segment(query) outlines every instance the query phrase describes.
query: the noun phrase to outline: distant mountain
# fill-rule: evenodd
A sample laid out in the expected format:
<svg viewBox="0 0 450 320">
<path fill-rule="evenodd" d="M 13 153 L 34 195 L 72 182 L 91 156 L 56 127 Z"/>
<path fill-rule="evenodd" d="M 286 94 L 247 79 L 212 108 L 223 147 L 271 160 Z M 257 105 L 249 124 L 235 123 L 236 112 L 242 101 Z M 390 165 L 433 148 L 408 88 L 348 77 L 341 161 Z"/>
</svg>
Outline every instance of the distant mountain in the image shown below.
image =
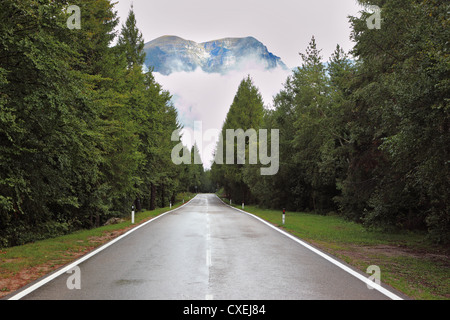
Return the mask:
<svg viewBox="0 0 450 320">
<path fill-rule="evenodd" d="M 187 40 L 174 36 L 163 36 L 145 44 L 146 59 L 145 63 L 147 67 L 153 67 L 154 71 L 165 75 L 181 71 L 190 72 L 199 68 L 208 73 L 225 73 L 231 70 L 241 69 L 247 67 L 261 68 L 270 69 L 279 67 L 287 69 L 286 65 L 282 62 L 280 58 L 274 55 L 259 41 L 253 37 L 239 38 L 228 38 L 201 43 Z"/>
</svg>

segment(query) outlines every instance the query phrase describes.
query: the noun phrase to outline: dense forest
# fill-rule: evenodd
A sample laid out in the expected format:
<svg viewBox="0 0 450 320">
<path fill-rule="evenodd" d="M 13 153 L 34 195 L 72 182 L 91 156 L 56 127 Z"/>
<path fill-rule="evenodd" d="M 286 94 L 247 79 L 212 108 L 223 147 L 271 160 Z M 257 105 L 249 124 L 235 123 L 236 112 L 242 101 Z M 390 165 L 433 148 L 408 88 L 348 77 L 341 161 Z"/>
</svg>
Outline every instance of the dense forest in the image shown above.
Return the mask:
<svg viewBox="0 0 450 320">
<path fill-rule="evenodd" d="M 243 80 L 227 116 L 223 129 L 279 129 L 279 171 L 277 175 L 265 176 L 260 174 L 259 165 L 247 164 L 221 165 L 213 164 L 211 174 L 214 180 L 235 203 L 251 203 L 266 207 L 296 211 L 313 211 L 319 214 L 336 213 L 371 228 L 390 230 L 423 230 L 435 242 L 450 243 L 450 122 L 448 101 L 450 96 L 449 22 L 448 18 L 449 2 L 436 0 L 378 0 L 369 3 L 381 7 L 381 27 L 370 29 L 367 21 L 374 14 L 370 9 L 359 17 L 351 17 L 353 50 L 347 53 L 338 45 L 329 61 L 323 61 L 318 39 L 312 38 L 305 52 L 300 54 L 301 64 L 285 82 L 284 89 L 275 96 L 271 108 L 264 108 L 258 89 L 250 77 Z M 216 154 L 224 151 L 219 143 Z M 369 1 L 358 1 L 364 6 Z"/>
<path fill-rule="evenodd" d="M 0 247 L 11 246 L 101 225 L 109 218 L 128 215 L 133 204 L 139 210 L 167 206 L 181 192 L 210 192 L 220 188 L 234 202 L 295 211 L 311 211 L 321 214 L 336 213 L 371 228 L 394 230 L 423 230 L 435 242 L 450 243 L 450 186 L 449 47 L 448 2 L 441 0 L 374 0 L 369 3 L 381 7 L 381 28 L 368 28 L 367 20 L 374 13 L 370 10 L 350 19 L 355 47 L 347 53 L 338 46 L 329 61 L 323 61 L 319 39 L 312 38 L 305 52 L 300 53 L 300 64 L 286 80 L 284 88 L 275 96 L 271 107 L 265 107 L 257 86 L 250 76 L 242 80 L 222 129 L 257 129 L 279 130 L 279 169 L 276 175 L 260 175 L 261 164 L 213 164 L 209 172 L 200 164 L 174 164 L 170 155 L 179 141 L 172 141 L 172 132 L 182 129 L 170 93 L 157 84 L 151 70 L 143 70 L 144 43 L 132 9 L 122 28 L 110 0 L 59 1 L 47 0 L 1 0 L 0 18 Z M 69 28 L 73 12 L 66 9 L 76 4 L 82 11 L 82 27 Z M 190 150 L 183 148 L 183 154 L 195 159 L 200 156 L 195 144 Z"/>
<path fill-rule="evenodd" d="M 12 246 L 103 224 L 110 217 L 129 215 L 132 207 L 151 209 L 167 206 L 179 192 L 194 191 L 205 175 L 202 166 L 174 165 L 171 160 L 171 151 L 176 142 L 171 141 L 172 131 L 180 129 L 177 112 L 171 101 L 171 96 L 155 80 L 151 71 L 144 72 L 142 66 L 145 58 L 143 37 L 137 27 L 134 13 L 131 9 L 127 21 L 120 28 L 113 4 L 107 0 L 59 1 L 46 0 L 1 0 L 0 13 L 0 247 Z M 77 5 L 82 13 L 81 28 L 74 28 L 77 22 L 68 5 Z"/>
</svg>

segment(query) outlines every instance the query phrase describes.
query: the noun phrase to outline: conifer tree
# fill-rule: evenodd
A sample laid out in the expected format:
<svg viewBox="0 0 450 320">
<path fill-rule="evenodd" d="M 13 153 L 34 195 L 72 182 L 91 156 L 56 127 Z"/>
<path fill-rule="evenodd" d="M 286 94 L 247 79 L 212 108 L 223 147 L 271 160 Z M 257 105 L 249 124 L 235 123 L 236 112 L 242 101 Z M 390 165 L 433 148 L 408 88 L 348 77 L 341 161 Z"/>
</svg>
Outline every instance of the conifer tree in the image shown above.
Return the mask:
<svg viewBox="0 0 450 320">
<path fill-rule="evenodd" d="M 228 196 L 238 202 L 250 202 L 252 199 L 249 188 L 243 179 L 243 173 L 244 165 L 249 163 L 248 161 L 249 157 L 247 155 L 245 164 L 238 163 L 243 159 L 238 159 L 237 139 L 232 140 L 227 140 L 227 130 L 231 130 L 235 134 L 239 129 L 246 133 L 248 129 L 257 132 L 260 128 L 263 122 L 264 107 L 261 95 L 257 87 L 253 84 L 253 80 L 249 76 L 242 80 L 225 120 L 222 130 L 222 134 L 218 145 L 215 151 L 216 154 L 224 155 L 222 159 L 217 159 L 212 168 L 212 175 L 216 181 L 224 187 Z M 226 161 L 227 148 L 234 151 L 234 157 L 231 164 Z M 246 138 L 245 145 L 246 154 L 248 155 L 249 139 Z M 219 164 L 216 162 L 223 162 L 223 164 Z"/>
<path fill-rule="evenodd" d="M 137 23 L 136 18 L 134 12 L 133 5 L 132 5 L 127 18 L 125 25 L 123 24 L 118 43 L 118 45 L 125 53 L 128 69 L 131 69 L 135 66 L 142 67 L 145 60 L 144 43 L 143 39 L 142 34 L 137 27 Z"/>
</svg>

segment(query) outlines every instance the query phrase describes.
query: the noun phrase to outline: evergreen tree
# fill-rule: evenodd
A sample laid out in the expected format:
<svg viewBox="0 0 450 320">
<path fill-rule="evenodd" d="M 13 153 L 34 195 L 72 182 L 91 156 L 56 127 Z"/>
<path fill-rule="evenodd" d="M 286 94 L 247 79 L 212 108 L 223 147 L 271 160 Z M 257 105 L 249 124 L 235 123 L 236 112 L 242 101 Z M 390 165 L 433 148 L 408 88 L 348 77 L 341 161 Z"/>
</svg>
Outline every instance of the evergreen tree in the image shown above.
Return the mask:
<svg viewBox="0 0 450 320">
<path fill-rule="evenodd" d="M 66 11 L 68 5 L 64 2 L 23 0 L 19 2 L 7 0 L 2 2 L 0 29 L 0 77 L 0 211 L 0 246 L 11 246 L 102 224 L 108 217 L 128 215 L 132 203 L 143 194 L 153 192 L 153 182 L 164 185 L 162 204 L 167 193 L 172 197 L 178 180 L 176 167 L 170 162 L 171 132 L 178 127 L 176 111 L 170 103 L 170 93 L 161 90 L 151 73 L 143 74 L 140 64 L 143 58 L 142 39 L 137 37 L 132 51 L 128 34 L 139 34 L 138 30 L 124 28 L 120 46 L 110 46 L 115 36 L 114 29 L 118 22 L 113 6 L 108 0 L 75 1 L 82 11 L 82 28 L 70 30 L 66 22 L 72 13 Z M 135 23 L 131 12 L 128 24 L 132 27 Z"/>
<path fill-rule="evenodd" d="M 118 43 L 118 46 L 125 52 L 126 60 L 128 65 L 128 69 L 131 69 L 135 66 L 142 67 L 145 60 L 144 43 L 143 39 L 142 34 L 137 27 L 136 23 L 137 23 L 132 5 L 127 19 L 125 25 L 123 25 Z"/>
<path fill-rule="evenodd" d="M 356 110 L 360 116 L 352 131 L 360 146 L 365 145 L 364 149 L 355 149 L 352 162 L 356 163 L 355 157 L 364 160 L 364 150 L 369 150 L 370 161 L 364 161 L 367 174 L 362 179 L 371 179 L 371 191 L 363 218 L 368 225 L 376 225 L 406 228 L 427 227 L 436 239 L 445 242 L 449 241 L 450 219 L 449 176 L 449 120 L 448 95 L 449 91 L 448 78 L 449 67 L 448 46 L 448 20 L 446 16 L 449 6 L 443 1 L 392 1 L 377 1 L 382 11 L 382 27 L 378 30 L 370 30 L 364 27 L 364 23 L 369 13 L 353 19 L 353 37 L 356 42 L 354 54 L 362 63 L 358 86 L 355 96 Z M 364 127 L 370 122 L 370 126 Z"/>
<path fill-rule="evenodd" d="M 98 138 L 96 130 L 98 110 L 92 100 L 94 78 L 81 72 L 76 66 L 83 62 L 68 32 L 64 5 L 44 1 L 38 5 L 31 1 L 6 1 L 2 3 L 1 42 L 9 44 L 0 48 L 0 62 L 3 73 L 1 90 L 4 103 L 2 110 L 2 122 L 8 121 L 8 126 L 2 126 L 1 140 L 2 156 L 0 185 L 2 197 L 2 244 L 12 245 L 19 244 L 36 238 L 67 232 L 84 224 L 85 215 L 79 209 L 86 204 L 91 187 L 97 183 L 101 158 L 97 146 Z"/>
<path fill-rule="evenodd" d="M 263 118 L 264 108 L 262 98 L 257 87 L 253 83 L 252 79 L 249 76 L 241 82 L 232 104 L 228 113 L 222 129 L 222 134 L 215 152 L 217 156 L 216 163 L 212 164 L 212 175 L 214 180 L 225 188 L 227 195 L 235 201 L 249 203 L 252 199 L 249 188 L 243 179 L 243 174 L 244 166 L 249 163 L 249 145 L 251 138 L 245 138 L 245 164 L 243 158 L 238 156 L 238 139 L 227 140 L 227 130 L 231 130 L 234 133 L 241 129 L 244 133 L 248 130 L 253 130 L 257 133 L 263 122 Z M 232 164 L 228 163 L 225 159 L 227 154 L 227 147 L 229 151 L 233 150 L 234 156 L 231 160 Z M 217 162 L 224 162 L 224 164 L 218 164 Z"/>
</svg>

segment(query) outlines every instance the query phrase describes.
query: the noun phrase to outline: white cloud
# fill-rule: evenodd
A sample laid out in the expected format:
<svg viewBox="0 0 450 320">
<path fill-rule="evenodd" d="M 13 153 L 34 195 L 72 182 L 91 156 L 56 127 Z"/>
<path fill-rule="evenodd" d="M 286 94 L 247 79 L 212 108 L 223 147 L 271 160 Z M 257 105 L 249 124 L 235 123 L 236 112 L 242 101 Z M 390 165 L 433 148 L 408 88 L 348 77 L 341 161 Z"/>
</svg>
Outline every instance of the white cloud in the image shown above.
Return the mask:
<svg viewBox="0 0 450 320">
<path fill-rule="evenodd" d="M 275 3 L 268 0 L 231 0 L 227 2 L 204 0 L 169 0 L 165 1 L 119 0 L 116 6 L 122 25 L 125 21 L 131 4 L 133 3 L 138 25 L 147 42 L 164 35 L 172 34 L 199 43 L 213 39 L 253 36 L 264 44 L 291 68 L 301 64 L 298 52 L 302 52 L 307 46 L 313 34 L 316 38 L 319 47 L 323 49 L 322 55 L 326 61 L 339 43 L 347 52 L 355 45 L 350 39 L 351 30 L 348 16 L 357 14 L 362 8 L 356 0 L 326 0 L 304 1 L 280 0 Z M 198 70 L 192 73 L 180 72 L 165 76 L 155 73 L 158 82 L 174 95 L 174 104 L 178 108 L 181 121 L 188 130 L 196 120 L 203 121 L 203 130 L 221 127 L 240 82 L 246 75 L 250 74 L 261 93 L 266 104 L 271 104 L 273 95 L 278 93 L 290 72 L 282 70 L 264 71 L 247 66 L 238 72 L 232 72 L 226 75 L 208 74 Z M 206 164 L 212 157 L 204 151 L 203 159 Z"/>
<path fill-rule="evenodd" d="M 265 70 L 257 63 L 250 62 L 240 66 L 246 66 L 239 70 L 233 70 L 226 74 L 211 73 L 207 73 L 199 69 L 193 72 L 176 72 L 166 76 L 155 73 L 156 80 L 167 90 L 173 95 L 173 102 L 178 111 L 180 120 L 185 128 L 186 136 L 194 137 L 194 121 L 202 121 L 203 135 L 212 130 L 220 130 L 222 126 L 240 83 L 244 78 L 250 75 L 253 80 L 254 85 L 258 87 L 266 106 L 272 105 L 273 98 L 282 88 L 290 72 L 281 68 Z M 202 145 L 201 156 L 205 167 L 209 168 L 213 158 L 212 154 L 214 143 L 207 141 L 208 137 L 203 137 L 203 144 L 201 140 L 197 144 Z M 194 143 L 188 139 L 182 141 L 189 147 Z"/>
</svg>

